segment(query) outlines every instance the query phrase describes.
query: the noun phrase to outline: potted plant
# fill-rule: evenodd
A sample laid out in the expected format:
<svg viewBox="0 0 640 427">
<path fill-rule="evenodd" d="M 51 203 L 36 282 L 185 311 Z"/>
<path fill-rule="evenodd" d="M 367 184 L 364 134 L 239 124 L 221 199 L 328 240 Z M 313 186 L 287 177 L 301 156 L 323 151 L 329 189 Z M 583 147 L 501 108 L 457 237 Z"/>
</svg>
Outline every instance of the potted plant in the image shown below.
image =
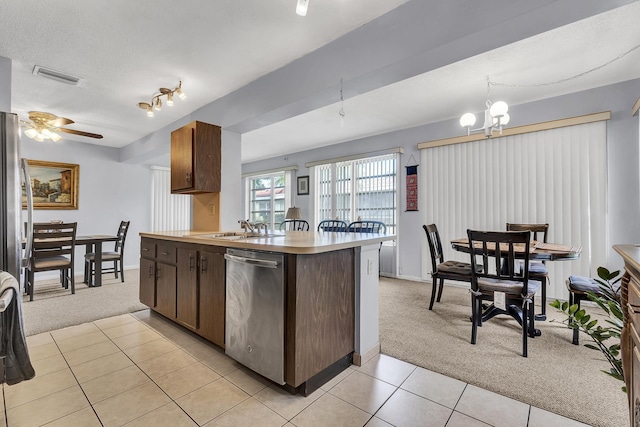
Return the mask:
<svg viewBox="0 0 640 427">
<path fill-rule="evenodd" d="M 597 269 L 598 277 L 594 279 L 599 283 L 600 293 L 588 292 L 587 297 L 599 306 L 608 316 L 605 327 L 599 324 L 597 319 L 593 319 L 583 308 L 579 309 L 577 304 L 570 305 L 566 302 L 556 300 L 549 304 L 563 313 L 568 317 L 562 321 L 571 328 L 579 330 L 587 334 L 594 343 L 583 344 L 588 348 L 601 351 L 611 366 L 609 371 L 601 371 L 619 380 L 624 382 L 624 376 L 620 348 L 620 340 L 623 324 L 623 315 L 619 292 L 619 286 L 615 286 L 621 279 L 620 270 L 612 272 L 601 266 Z M 626 385 L 621 388 L 626 392 Z"/>
</svg>

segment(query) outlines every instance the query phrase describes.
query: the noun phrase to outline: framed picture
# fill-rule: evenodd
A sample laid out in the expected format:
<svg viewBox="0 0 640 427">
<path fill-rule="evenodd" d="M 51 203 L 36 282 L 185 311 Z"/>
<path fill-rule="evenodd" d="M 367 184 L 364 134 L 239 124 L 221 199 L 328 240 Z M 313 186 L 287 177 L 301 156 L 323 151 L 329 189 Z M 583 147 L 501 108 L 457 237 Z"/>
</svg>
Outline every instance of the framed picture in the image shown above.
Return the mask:
<svg viewBox="0 0 640 427">
<path fill-rule="evenodd" d="M 309 176 L 301 176 L 297 178 L 297 194 L 300 195 L 308 195 L 309 193 Z"/>
<path fill-rule="evenodd" d="M 78 209 L 79 165 L 35 160 L 27 160 L 29 168 L 34 205 L 34 209 L 40 209 L 44 210 L 55 209 Z M 25 183 L 22 183 L 22 206 L 26 209 L 26 198 Z"/>
</svg>

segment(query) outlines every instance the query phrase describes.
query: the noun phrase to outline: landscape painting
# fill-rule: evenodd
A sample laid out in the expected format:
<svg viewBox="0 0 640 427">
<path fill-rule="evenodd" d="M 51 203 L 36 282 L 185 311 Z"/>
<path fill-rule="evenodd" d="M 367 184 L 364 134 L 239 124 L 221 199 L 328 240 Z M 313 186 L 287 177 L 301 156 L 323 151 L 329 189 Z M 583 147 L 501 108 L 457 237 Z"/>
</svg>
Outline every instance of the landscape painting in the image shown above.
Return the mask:
<svg viewBox="0 0 640 427">
<path fill-rule="evenodd" d="M 35 160 L 27 160 L 29 171 L 34 204 L 34 209 L 78 209 L 78 195 L 79 165 Z M 27 203 L 25 184 L 23 181 L 22 186 L 22 206 L 26 209 Z"/>
</svg>

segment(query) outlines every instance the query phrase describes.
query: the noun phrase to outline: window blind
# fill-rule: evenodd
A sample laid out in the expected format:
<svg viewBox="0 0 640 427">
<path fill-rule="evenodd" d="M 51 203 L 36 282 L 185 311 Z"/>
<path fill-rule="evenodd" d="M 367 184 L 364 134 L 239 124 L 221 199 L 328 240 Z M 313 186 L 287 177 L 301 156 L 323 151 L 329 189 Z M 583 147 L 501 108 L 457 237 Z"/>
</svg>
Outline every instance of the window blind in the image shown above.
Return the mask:
<svg viewBox="0 0 640 427">
<path fill-rule="evenodd" d="M 606 265 L 607 240 L 606 229 L 606 121 L 592 123 L 505 137 L 425 149 L 421 150 L 421 162 L 425 166 L 420 185 L 421 199 L 425 201 L 421 214 L 423 223 L 436 223 L 443 241 L 445 259 L 455 259 L 468 262 L 469 255 L 453 251 L 447 241 L 466 236 L 466 229 L 504 230 L 507 223 L 549 223 L 548 242 L 583 246 L 579 260 L 547 262 L 549 277 L 548 298 L 568 298 L 564 282 L 570 275 L 595 276 L 597 267 Z M 426 280 L 431 269 L 430 259 L 425 255 L 422 259 L 422 275 Z M 429 253 L 425 237 L 422 247 L 423 254 Z"/>
<path fill-rule="evenodd" d="M 181 195 L 171 194 L 171 184 L 170 169 L 157 167 L 152 167 L 153 172 L 152 177 L 152 231 L 189 230 L 191 227 L 191 199 L 189 195 Z"/>
</svg>

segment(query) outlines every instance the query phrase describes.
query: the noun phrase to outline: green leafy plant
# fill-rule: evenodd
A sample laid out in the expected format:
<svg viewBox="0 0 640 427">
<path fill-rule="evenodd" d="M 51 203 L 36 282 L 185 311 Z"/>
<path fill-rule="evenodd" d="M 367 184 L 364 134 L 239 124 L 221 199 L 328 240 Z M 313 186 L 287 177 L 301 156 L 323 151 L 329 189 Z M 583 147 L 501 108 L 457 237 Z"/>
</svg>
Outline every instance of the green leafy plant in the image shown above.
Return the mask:
<svg viewBox="0 0 640 427">
<path fill-rule="evenodd" d="M 605 320 L 606 326 L 599 325 L 597 319 L 593 319 L 583 308 L 579 309 L 577 304 L 570 305 L 566 302 L 556 300 L 549 304 L 564 313 L 568 317 L 562 321 L 571 328 L 579 330 L 587 334 L 593 342 L 584 345 L 588 348 L 601 351 L 611 366 L 609 371 L 601 371 L 619 380 L 624 381 L 624 376 L 620 348 L 620 340 L 623 324 L 623 316 L 620 297 L 615 286 L 621 279 L 620 270 L 612 272 L 602 266 L 597 269 L 598 277 L 594 279 L 599 283 L 600 293 L 587 292 L 587 298 L 597 304 L 609 317 Z M 626 393 L 626 386 L 621 387 Z"/>
</svg>

